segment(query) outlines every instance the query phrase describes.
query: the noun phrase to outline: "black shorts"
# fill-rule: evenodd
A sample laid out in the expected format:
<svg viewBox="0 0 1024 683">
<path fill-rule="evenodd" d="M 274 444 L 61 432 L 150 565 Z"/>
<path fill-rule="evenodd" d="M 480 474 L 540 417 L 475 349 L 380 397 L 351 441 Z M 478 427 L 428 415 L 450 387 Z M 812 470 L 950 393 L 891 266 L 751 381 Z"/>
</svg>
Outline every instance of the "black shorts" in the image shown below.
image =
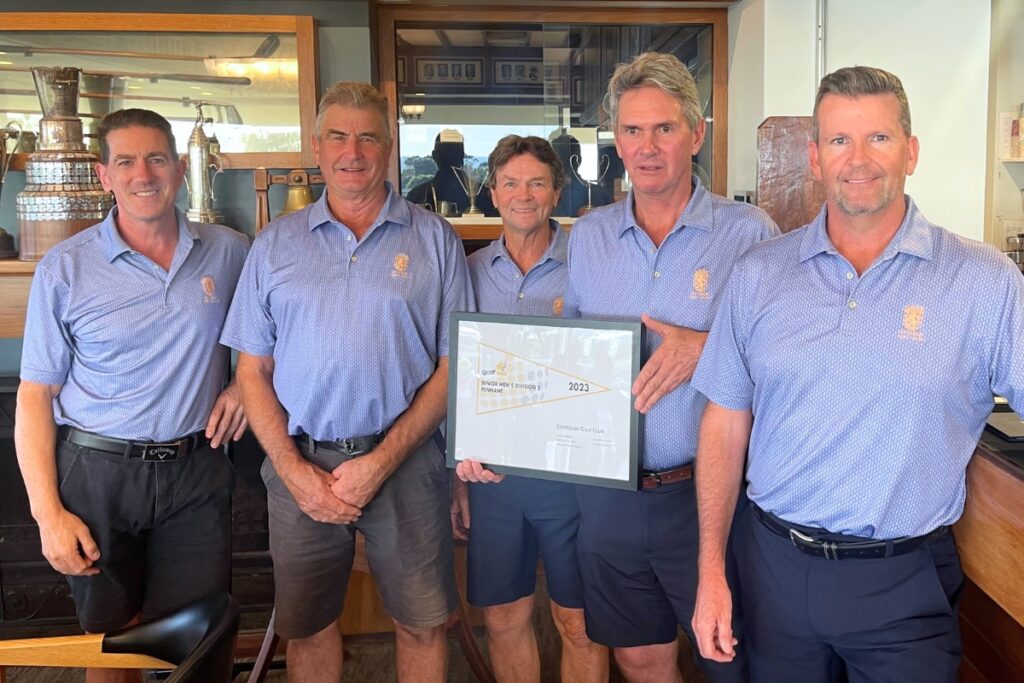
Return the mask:
<svg viewBox="0 0 1024 683">
<path fill-rule="evenodd" d="M 205 445 L 182 459 L 170 462 L 147 462 L 60 441 L 57 448 L 57 466 L 60 497 L 65 508 L 84 520 L 99 548 L 101 556 L 95 565 L 101 572 L 95 576 L 68 576 L 81 627 L 90 632 L 103 632 L 122 626 L 138 613 L 146 621 L 166 614 L 215 591 L 228 591 L 230 582 L 231 520 L 231 497 L 234 486 L 234 469 L 224 453 Z"/>
<path fill-rule="evenodd" d="M 691 623 L 695 604 L 697 581 L 698 530 L 694 481 L 688 480 L 649 490 L 632 491 L 586 486 L 576 487 L 581 512 L 578 545 L 587 632 L 592 641 L 611 647 L 630 647 L 668 643 L 676 640 L 680 625 L 695 646 Z M 720 663 L 705 659 L 693 647 L 696 663 L 713 682 L 746 680 L 745 650 L 741 647 L 732 663 Z M 732 630 L 742 645 L 744 637 L 735 599 Z"/>
</svg>

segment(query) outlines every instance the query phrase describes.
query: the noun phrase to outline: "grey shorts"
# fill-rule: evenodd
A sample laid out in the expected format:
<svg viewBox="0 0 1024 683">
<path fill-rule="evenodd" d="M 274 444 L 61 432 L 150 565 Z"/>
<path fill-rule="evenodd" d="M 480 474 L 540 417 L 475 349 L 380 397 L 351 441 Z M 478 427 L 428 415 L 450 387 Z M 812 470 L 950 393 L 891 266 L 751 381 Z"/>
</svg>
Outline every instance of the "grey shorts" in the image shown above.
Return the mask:
<svg viewBox="0 0 1024 683">
<path fill-rule="evenodd" d="M 405 626 L 426 628 L 443 624 L 457 605 L 449 508 L 448 474 L 443 458 L 433 440 L 428 440 L 407 458 L 364 509 L 361 518 L 349 526 L 316 522 L 303 513 L 267 458 L 261 470 L 268 494 L 270 548 L 274 564 L 275 598 L 275 629 L 284 637 L 292 639 L 312 636 L 337 620 L 342 612 L 354 554 L 356 529 L 365 536 L 368 564 L 387 612 Z M 308 460 L 328 472 L 352 457 L 319 448 L 315 454 L 302 453 Z"/>
<path fill-rule="evenodd" d="M 60 497 L 65 507 L 83 520 L 100 549 L 99 574 L 92 576 L 68 576 L 81 627 L 90 632 L 103 632 L 122 626 L 138 613 L 146 621 L 167 614 L 213 592 L 229 589 L 231 557 L 231 497 L 234 485 L 234 469 L 223 451 L 204 446 L 180 460 L 169 462 L 146 462 L 61 441 L 57 448 L 57 467 Z"/>
</svg>

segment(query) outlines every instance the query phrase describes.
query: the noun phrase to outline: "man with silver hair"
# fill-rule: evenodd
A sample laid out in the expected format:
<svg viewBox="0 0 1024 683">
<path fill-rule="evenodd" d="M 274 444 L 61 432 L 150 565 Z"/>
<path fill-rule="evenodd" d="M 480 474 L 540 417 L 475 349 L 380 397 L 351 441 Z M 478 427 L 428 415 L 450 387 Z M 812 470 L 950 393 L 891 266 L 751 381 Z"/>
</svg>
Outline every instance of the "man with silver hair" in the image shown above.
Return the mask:
<svg viewBox="0 0 1024 683">
<path fill-rule="evenodd" d="M 309 207 L 273 222 L 257 237 L 244 268 L 221 342 L 240 351 L 237 376 L 252 428 L 267 454 L 262 473 L 268 492 L 270 547 L 274 562 L 276 630 L 288 640 L 289 681 L 337 683 L 342 675 L 342 644 L 338 624 L 354 555 L 356 530 L 365 537 L 367 558 L 383 602 L 395 622 L 398 679 L 404 683 L 445 680 L 447 657 L 444 622 L 456 606 L 447 474 L 437 432 L 446 410 L 449 312 L 472 309 L 471 287 L 462 245 L 447 221 L 404 200 L 385 178 L 392 145 L 388 105 L 384 96 L 367 83 L 339 82 L 321 98 L 312 145 L 327 186 L 323 196 Z"/>
<path fill-rule="evenodd" d="M 992 247 L 959 237 L 927 221 L 903 188 L 918 163 L 919 141 L 911 134 L 909 104 L 898 77 L 870 66 L 839 69 L 822 80 L 814 107 L 814 138 L 809 144 L 810 168 L 826 189 L 826 204 L 812 223 L 777 240 L 755 246 L 736 265 L 693 383 L 709 400 L 701 423 L 698 490 L 701 531 L 699 602 L 693 621 L 702 653 L 724 662 L 733 656 L 730 616 L 733 584 L 724 571 L 724 552 L 731 527 L 737 557 L 751 673 L 754 681 L 829 681 L 843 665 L 852 681 L 956 681 L 961 653 L 957 608 L 963 577 L 950 527 L 963 513 L 966 470 L 997 393 L 1024 414 L 1024 280 L 1014 264 Z M 749 503 L 732 524 L 735 502 L 744 478 Z"/>
<path fill-rule="evenodd" d="M 576 222 L 569 243 L 565 313 L 581 317 L 643 321 L 649 331 L 646 361 L 632 389 L 638 410 L 646 414 L 642 490 L 634 492 L 582 486 L 577 489 L 581 517 L 578 543 L 587 629 L 592 640 L 613 647 L 618 665 L 632 683 L 682 681 L 677 665 L 677 629 L 680 624 L 692 639 L 690 625 L 696 592 L 697 524 L 693 472 L 698 422 L 705 400 L 688 384 L 701 353 L 719 298 L 734 262 L 751 244 L 779 233 L 764 211 L 711 194 L 692 174 L 692 159 L 704 142 L 705 126 L 694 81 L 688 70 L 672 54 L 646 53 L 617 68 L 609 82 L 606 106 L 612 118 L 617 149 L 633 184 L 626 200 L 594 210 Z M 746 670 L 742 659 L 725 664 L 699 658 L 698 664 L 714 681 L 745 680 Z"/>
</svg>

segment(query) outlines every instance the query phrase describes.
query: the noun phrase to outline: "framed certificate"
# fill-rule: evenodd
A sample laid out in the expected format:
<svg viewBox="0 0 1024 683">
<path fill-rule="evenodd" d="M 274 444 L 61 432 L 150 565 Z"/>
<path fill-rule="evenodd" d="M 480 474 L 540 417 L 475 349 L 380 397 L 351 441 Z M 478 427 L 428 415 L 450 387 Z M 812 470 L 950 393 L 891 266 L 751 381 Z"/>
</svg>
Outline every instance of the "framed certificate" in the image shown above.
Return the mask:
<svg viewBox="0 0 1024 683">
<path fill-rule="evenodd" d="M 475 313 L 453 313 L 450 322 L 450 343 L 447 432 L 447 464 L 452 468 L 463 458 L 479 461 L 495 472 L 636 490 L 640 480 L 643 417 L 634 408 L 630 389 L 640 369 L 644 330 L 639 322 L 634 323 Z"/>
</svg>

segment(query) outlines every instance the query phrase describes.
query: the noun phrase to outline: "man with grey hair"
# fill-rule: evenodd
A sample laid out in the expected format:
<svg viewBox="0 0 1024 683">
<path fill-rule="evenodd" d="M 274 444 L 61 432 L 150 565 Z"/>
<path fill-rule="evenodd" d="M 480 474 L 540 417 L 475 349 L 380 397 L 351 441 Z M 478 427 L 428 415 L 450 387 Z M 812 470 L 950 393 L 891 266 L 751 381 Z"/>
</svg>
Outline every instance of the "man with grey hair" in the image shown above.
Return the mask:
<svg viewBox="0 0 1024 683">
<path fill-rule="evenodd" d="M 709 400 L 700 428 L 698 496 L 701 527 L 699 601 L 693 622 L 702 654 L 723 662 L 733 657 L 730 583 L 723 554 L 732 525 L 752 680 L 759 681 L 829 681 L 844 666 L 851 681 L 956 681 L 961 653 L 957 608 L 963 577 L 949 527 L 962 515 L 965 498 L 965 471 L 993 405 L 993 393 L 1005 396 L 1017 413 L 1024 413 L 1024 279 L 1012 263 L 994 248 L 955 235 L 927 221 L 903 188 L 918 162 L 919 142 L 911 133 L 908 100 L 898 77 L 879 69 L 852 66 L 824 77 L 814 107 L 815 135 L 809 146 L 810 167 L 826 189 L 826 204 L 812 223 L 777 240 L 755 246 L 735 267 L 693 383 Z M 747 508 L 732 521 L 745 463 Z"/>
<path fill-rule="evenodd" d="M 341 676 L 342 644 L 338 624 L 354 555 L 356 530 L 365 537 L 367 558 L 382 599 L 395 624 L 398 679 L 404 683 L 445 680 L 447 651 L 444 624 L 456 604 L 447 474 L 436 431 L 446 411 L 449 312 L 473 307 L 463 246 L 447 221 L 405 201 L 385 179 L 392 143 L 387 100 L 365 83 L 339 82 L 321 98 L 312 145 L 327 186 L 323 196 L 309 207 L 271 223 L 256 239 L 242 273 L 221 341 L 239 351 L 238 381 L 254 432 L 268 455 L 262 470 L 268 493 L 270 544 L 275 576 L 275 629 L 288 640 L 288 673 L 290 681 L 337 683 Z"/>
<path fill-rule="evenodd" d="M 688 382 L 700 356 L 722 290 L 735 260 L 753 243 L 777 234 L 778 228 L 762 210 L 711 194 L 692 174 L 692 159 L 704 143 L 705 127 L 694 81 L 688 70 L 673 55 L 646 53 L 617 68 L 609 83 L 606 101 L 614 127 L 617 149 L 634 186 L 624 201 L 594 210 L 576 222 L 569 243 L 565 313 L 581 317 L 643 321 L 649 331 L 645 363 L 632 389 L 638 410 L 646 414 L 642 490 L 634 492 L 582 486 L 577 489 L 581 517 L 578 544 L 588 634 L 594 641 L 614 647 L 618 665 L 632 683 L 663 683 L 682 680 L 677 665 L 677 628 L 681 624 L 693 641 L 690 626 L 696 591 L 697 524 L 692 462 L 695 454 L 698 420 L 705 401 Z M 723 664 L 699 658 L 699 664 L 714 681 L 745 680 L 743 660 Z"/>
</svg>

